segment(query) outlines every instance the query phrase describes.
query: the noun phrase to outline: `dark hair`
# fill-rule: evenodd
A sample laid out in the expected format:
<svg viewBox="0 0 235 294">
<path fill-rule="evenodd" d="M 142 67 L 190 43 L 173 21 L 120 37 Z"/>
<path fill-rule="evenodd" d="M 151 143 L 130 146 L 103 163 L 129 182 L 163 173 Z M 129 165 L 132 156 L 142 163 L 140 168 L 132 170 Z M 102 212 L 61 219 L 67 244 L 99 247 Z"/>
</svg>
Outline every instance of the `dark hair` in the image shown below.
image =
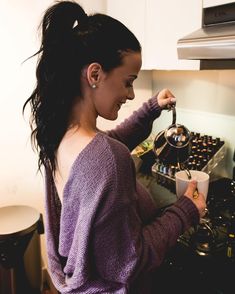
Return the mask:
<svg viewBox="0 0 235 294">
<path fill-rule="evenodd" d="M 138 41 L 132 32 L 127 29 L 121 22 L 113 18 L 103 14 L 96 14 L 87 16 L 82 7 L 74 1 L 62 1 L 56 3 L 46 10 L 40 26 L 42 32 L 41 45 L 39 51 L 32 56 L 39 55 L 36 71 L 37 84 L 34 90 L 23 106 L 23 112 L 28 103 L 30 103 L 31 111 L 30 123 L 31 129 L 31 141 L 33 145 L 39 153 L 38 165 L 39 171 L 42 165 L 49 165 L 54 173 L 56 166 L 55 153 L 67 129 L 72 106 L 80 93 L 80 79 L 81 71 L 85 65 L 95 62 L 100 63 L 104 71 L 108 72 L 122 64 L 123 53 L 131 51 L 136 52 L 141 52 L 141 47 Z"/>
</svg>

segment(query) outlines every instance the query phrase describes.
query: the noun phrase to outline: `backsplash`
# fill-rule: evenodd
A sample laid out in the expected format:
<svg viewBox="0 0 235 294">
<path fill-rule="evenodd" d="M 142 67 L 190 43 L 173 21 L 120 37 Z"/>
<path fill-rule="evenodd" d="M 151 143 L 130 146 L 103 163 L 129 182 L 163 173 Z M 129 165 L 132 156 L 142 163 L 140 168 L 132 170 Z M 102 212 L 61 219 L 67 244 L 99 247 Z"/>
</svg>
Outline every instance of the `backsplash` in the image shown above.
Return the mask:
<svg viewBox="0 0 235 294">
<path fill-rule="evenodd" d="M 189 130 L 198 132 L 202 134 L 210 135 L 214 137 L 218 137 L 225 141 L 227 151 L 224 160 L 214 171 L 219 176 L 232 177 L 233 162 L 232 158 L 235 145 L 235 112 L 235 70 L 209 70 L 205 71 L 141 71 L 137 80 L 134 85 L 136 98 L 123 106 L 116 121 L 107 121 L 99 118 L 99 127 L 102 129 L 110 129 L 129 116 L 131 112 L 137 109 L 141 104 L 160 90 L 168 87 L 177 98 L 177 122 L 184 124 Z M 172 116 L 171 112 L 164 111 L 159 119 L 154 122 L 152 133 L 155 135 L 160 131 L 164 129 L 170 125 L 172 121 Z"/>
<path fill-rule="evenodd" d="M 184 124 L 190 130 L 220 138 L 225 141 L 227 152 L 222 164 L 214 171 L 221 176 L 232 177 L 233 162 L 232 159 L 235 143 L 235 82 L 235 70 L 221 70 L 211 71 L 153 71 L 153 93 L 163 88 L 169 88 L 177 98 L 177 122 Z M 153 133 L 157 133 L 161 130 L 166 128 L 171 123 L 172 117 L 171 113 L 163 112 L 160 119 L 154 121 Z"/>
<path fill-rule="evenodd" d="M 205 71 L 141 71 L 137 80 L 134 85 L 136 98 L 123 106 L 116 121 L 107 121 L 103 119 L 99 119 L 99 127 L 102 129 L 110 129 L 129 116 L 131 112 L 137 109 L 141 104 L 160 90 L 164 88 L 170 89 L 177 99 L 177 122 L 181 123 L 188 127 L 190 130 L 220 138 L 225 141 L 227 151 L 225 158 L 215 171 L 219 176 L 232 177 L 233 162 L 232 158 L 235 145 L 235 112 L 235 70 L 209 70 Z M 159 119 L 154 122 L 152 133 L 155 135 L 160 131 L 164 129 L 172 123 L 172 116 L 171 112 L 164 111 Z"/>
</svg>

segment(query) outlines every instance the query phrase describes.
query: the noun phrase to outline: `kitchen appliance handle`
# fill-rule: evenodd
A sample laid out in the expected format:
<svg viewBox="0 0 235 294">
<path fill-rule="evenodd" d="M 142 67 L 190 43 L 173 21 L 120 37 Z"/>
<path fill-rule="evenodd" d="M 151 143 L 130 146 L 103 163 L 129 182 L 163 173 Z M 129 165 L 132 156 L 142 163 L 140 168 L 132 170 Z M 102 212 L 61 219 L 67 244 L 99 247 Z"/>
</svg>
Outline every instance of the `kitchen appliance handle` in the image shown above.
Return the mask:
<svg viewBox="0 0 235 294">
<path fill-rule="evenodd" d="M 172 104 L 171 106 L 172 114 L 173 118 L 172 116 L 172 124 L 173 126 L 176 122 L 176 109 L 175 104 Z"/>
<path fill-rule="evenodd" d="M 173 126 L 176 122 L 176 104 L 170 104 L 172 105 L 168 104 L 167 107 L 168 111 L 172 111 L 172 124 Z"/>
</svg>

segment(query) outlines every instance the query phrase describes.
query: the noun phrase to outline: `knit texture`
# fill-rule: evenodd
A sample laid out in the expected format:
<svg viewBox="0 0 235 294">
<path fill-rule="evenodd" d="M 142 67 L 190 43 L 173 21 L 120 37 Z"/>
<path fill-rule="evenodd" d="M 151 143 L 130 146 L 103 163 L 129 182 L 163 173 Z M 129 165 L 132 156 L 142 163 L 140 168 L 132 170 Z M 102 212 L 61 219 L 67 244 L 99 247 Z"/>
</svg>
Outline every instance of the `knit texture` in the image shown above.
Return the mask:
<svg viewBox="0 0 235 294">
<path fill-rule="evenodd" d="M 64 294 L 90 294 L 94 293 L 119 294 L 129 293 L 142 294 L 152 293 L 149 279 L 152 271 L 160 266 L 168 250 L 175 245 L 179 236 L 192 225 L 199 221 L 199 214 L 193 202 L 186 197 L 181 197 L 159 217 L 155 217 L 157 211 L 147 191 L 136 180 L 134 163 L 129 152 L 150 134 L 153 122 L 161 113 L 155 96 L 147 102 L 128 119 L 111 131 L 105 133 L 99 132 L 78 156 L 72 166 L 69 177 L 64 189 L 62 205 L 58 197 L 50 169 L 46 169 L 45 179 L 46 191 L 46 213 L 45 222 L 49 272 L 53 282 L 58 291 Z"/>
</svg>

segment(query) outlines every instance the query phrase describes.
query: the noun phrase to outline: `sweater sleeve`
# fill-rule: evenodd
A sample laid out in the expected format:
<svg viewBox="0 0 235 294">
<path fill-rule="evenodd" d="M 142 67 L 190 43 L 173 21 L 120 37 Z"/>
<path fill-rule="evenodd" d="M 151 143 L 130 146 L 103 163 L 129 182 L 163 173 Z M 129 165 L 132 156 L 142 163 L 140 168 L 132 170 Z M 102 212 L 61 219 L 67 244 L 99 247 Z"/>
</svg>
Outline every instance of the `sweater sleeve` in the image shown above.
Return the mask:
<svg viewBox="0 0 235 294">
<path fill-rule="evenodd" d="M 120 284 L 129 284 L 138 276 L 151 270 L 158 267 L 162 262 L 166 254 L 176 243 L 179 236 L 193 224 L 198 222 L 199 218 L 197 210 L 194 204 L 186 197 L 182 196 L 176 203 L 166 210 L 162 216 L 154 219 L 150 224 L 143 224 L 138 212 L 137 205 L 137 199 L 142 196 L 136 194 L 135 178 L 135 174 L 131 159 L 128 155 L 122 156 L 126 160 L 120 160 L 120 152 L 119 157 L 115 159 L 115 169 L 109 170 L 110 178 L 109 183 L 112 183 L 109 189 L 109 194 L 106 199 L 109 209 L 103 209 L 107 204 L 104 202 L 97 216 L 94 229 L 92 233 L 93 247 L 93 254 L 98 271 L 102 278 Z"/>
<path fill-rule="evenodd" d="M 131 151 L 139 144 L 143 141 L 149 136 L 152 129 L 152 125 L 154 120 L 161 115 L 161 109 L 157 102 L 157 95 L 148 100 L 147 102 L 143 103 L 142 107 L 135 111 L 133 113 L 130 117 L 126 119 L 119 125 L 114 129 L 106 132 L 109 136 L 118 140 L 125 144 L 129 149 Z"/>
</svg>

